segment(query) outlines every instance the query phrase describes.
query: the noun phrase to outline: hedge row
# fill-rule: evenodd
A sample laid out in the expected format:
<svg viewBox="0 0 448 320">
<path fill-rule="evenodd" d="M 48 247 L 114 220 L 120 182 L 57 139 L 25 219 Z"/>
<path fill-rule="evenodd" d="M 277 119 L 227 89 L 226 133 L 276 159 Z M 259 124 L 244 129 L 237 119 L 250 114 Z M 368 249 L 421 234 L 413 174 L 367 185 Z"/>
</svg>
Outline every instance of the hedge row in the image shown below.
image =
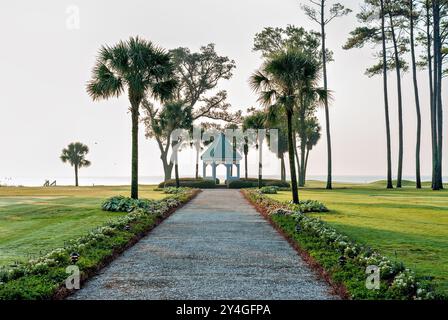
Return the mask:
<svg viewBox="0 0 448 320">
<path fill-rule="evenodd" d="M 73 263 L 72 258 L 74 252 L 80 257 L 76 263 L 80 271 L 83 281 L 95 273 L 110 261 L 119 253 L 123 251 L 141 238 L 160 221 L 179 206 L 189 201 L 199 191 L 189 190 L 181 193 L 173 194 L 162 200 L 134 200 L 122 197 L 115 197 L 108 200 L 103 204 L 103 210 L 121 210 L 129 213 L 127 215 L 114 219 L 79 238 L 68 242 L 63 248 L 58 248 L 39 258 L 12 267 L 0 269 L 0 300 L 36 300 L 62 298 L 71 292 L 65 288 L 65 280 L 68 276 L 65 269 Z"/>
<path fill-rule="evenodd" d="M 317 218 L 309 216 L 298 211 L 296 206 L 289 203 L 277 201 L 253 190 L 243 190 L 245 196 L 266 215 L 268 219 L 302 250 L 314 259 L 330 276 L 336 287 L 347 289 L 350 299 L 445 299 L 448 298 L 436 293 L 433 283 L 425 277 L 417 277 L 414 272 L 406 268 L 403 263 L 390 260 L 371 248 L 357 243 L 348 237 L 340 233 L 326 223 Z M 366 268 L 373 265 L 379 267 L 380 273 L 380 289 L 366 289 L 366 282 L 367 277 Z"/>
</svg>

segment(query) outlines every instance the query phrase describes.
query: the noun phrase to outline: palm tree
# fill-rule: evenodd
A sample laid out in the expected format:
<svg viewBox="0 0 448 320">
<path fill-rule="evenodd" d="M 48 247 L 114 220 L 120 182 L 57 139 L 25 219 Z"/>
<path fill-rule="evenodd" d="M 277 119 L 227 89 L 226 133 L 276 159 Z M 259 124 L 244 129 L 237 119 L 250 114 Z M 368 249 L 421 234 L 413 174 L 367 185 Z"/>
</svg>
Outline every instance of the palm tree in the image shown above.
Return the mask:
<svg viewBox="0 0 448 320">
<path fill-rule="evenodd" d="M 121 96 L 126 90 L 129 99 L 132 122 L 132 147 L 131 198 L 138 199 L 138 135 L 139 113 L 140 104 L 146 95 L 164 101 L 170 97 L 176 85 L 173 75 L 174 68 L 171 62 L 170 55 L 160 48 L 155 46 L 150 42 L 137 37 L 131 38 L 127 41 L 121 41 L 113 46 L 101 46 L 96 63 L 93 69 L 92 77 L 87 86 L 87 91 L 94 101 Z"/>
<path fill-rule="evenodd" d="M 74 167 L 75 173 L 75 185 L 77 188 L 79 184 L 78 181 L 78 170 L 83 167 L 87 167 L 91 165 L 91 162 L 85 159 L 86 154 L 89 152 L 89 147 L 79 142 L 74 143 L 70 143 L 67 148 L 63 148 L 60 158 L 64 163 L 70 163 L 70 165 Z"/>
<path fill-rule="evenodd" d="M 261 130 L 265 129 L 266 125 L 266 114 L 260 110 L 248 109 L 252 113 L 244 117 L 243 124 L 243 130 L 246 131 L 250 129 L 258 130 L 256 134 L 257 138 L 256 148 L 259 152 L 258 163 L 259 161 L 258 180 L 258 187 L 261 188 L 262 186 L 262 148 L 264 135 L 263 137 Z M 247 139 L 248 142 L 251 139 Z M 245 160 L 247 161 L 247 155 Z M 247 167 L 247 162 L 246 163 L 246 169 Z"/>
<path fill-rule="evenodd" d="M 273 54 L 267 58 L 261 69 L 252 75 L 250 79 L 250 83 L 254 91 L 259 94 L 259 100 L 266 108 L 283 108 L 286 114 L 287 124 L 288 146 L 290 173 L 292 189 L 293 203 L 299 203 L 299 199 L 294 158 L 294 150 L 292 120 L 293 115 L 296 108 L 301 114 L 308 104 L 307 101 L 311 95 L 316 93 L 320 96 L 325 97 L 326 90 L 317 87 L 317 82 L 319 79 L 319 63 L 314 59 L 300 50 L 293 48 L 290 48 Z"/>
</svg>

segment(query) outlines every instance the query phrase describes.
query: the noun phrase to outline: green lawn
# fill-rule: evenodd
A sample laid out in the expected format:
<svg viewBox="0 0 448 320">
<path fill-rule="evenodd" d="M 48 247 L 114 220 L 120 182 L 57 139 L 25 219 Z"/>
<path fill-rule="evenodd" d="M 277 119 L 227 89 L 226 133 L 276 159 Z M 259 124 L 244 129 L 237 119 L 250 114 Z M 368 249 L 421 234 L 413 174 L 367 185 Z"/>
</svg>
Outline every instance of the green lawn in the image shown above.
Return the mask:
<svg viewBox="0 0 448 320">
<path fill-rule="evenodd" d="M 386 190 L 382 182 L 362 185 L 346 184 L 335 184 L 335 190 L 325 190 L 322 182 L 311 182 L 299 192 L 302 199 L 312 199 L 324 202 L 331 211 L 325 214 L 318 215 L 324 220 L 353 239 L 377 249 L 392 259 L 397 259 L 404 262 L 406 266 L 414 270 L 417 274 L 434 276 L 442 291 L 448 294 L 448 190 L 434 192 L 430 190 L 427 184 L 423 190 L 417 190 L 408 183 L 406 187 L 400 190 Z M 291 200 L 290 192 L 279 192 L 278 195 L 269 195 L 278 200 Z"/>
<path fill-rule="evenodd" d="M 112 218 L 124 214 L 101 211 L 101 203 L 108 197 L 119 195 L 129 196 L 129 186 L 114 186 L 108 187 L 98 186 L 96 187 L 52 187 L 48 188 L 36 187 L 0 187 L 0 265 L 8 264 L 17 260 L 26 260 L 40 255 L 55 248 L 63 246 L 65 241 L 82 235 Z M 157 199 L 165 198 L 165 194 L 154 190 L 155 186 L 140 186 L 140 198 Z"/>
</svg>

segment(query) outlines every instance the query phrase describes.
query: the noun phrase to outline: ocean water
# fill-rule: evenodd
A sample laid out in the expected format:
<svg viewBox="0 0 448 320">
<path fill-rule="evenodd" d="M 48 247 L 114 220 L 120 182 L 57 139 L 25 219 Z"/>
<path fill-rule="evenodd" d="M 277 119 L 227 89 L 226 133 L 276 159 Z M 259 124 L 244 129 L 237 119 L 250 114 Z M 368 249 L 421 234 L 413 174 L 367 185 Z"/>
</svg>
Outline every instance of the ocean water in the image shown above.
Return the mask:
<svg viewBox="0 0 448 320">
<path fill-rule="evenodd" d="M 109 185 L 107 186 L 122 185 L 130 185 L 130 177 L 116 177 L 112 176 L 104 177 L 88 177 L 80 176 L 79 183 L 82 186 Z M 43 177 L 0 177 L 0 185 L 7 186 L 42 186 L 47 178 Z M 386 180 L 385 176 L 379 176 L 343 175 L 336 175 L 332 177 L 334 182 L 363 183 L 368 183 L 380 180 Z M 163 181 L 163 176 L 139 176 L 139 184 L 157 184 Z M 49 179 L 51 183 L 56 180 L 56 185 L 74 185 L 74 177 L 58 177 Z M 326 181 L 326 175 L 309 175 L 306 179 L 311 180 Z M 430 181 L 432 177 L 428 176 L 422 176 L 422 181 Z M 279 178 L 279 176 L 273 175 L 264 175 L 263 178 Z M 408 180 L 415 180 L 415 178 L 411 176 L 404 176 L 403 179 Z M 225 181 L 225 177 L 217 176 L 221 181 Z M 448 176 L 443 177 L 444 182 L 448 182 Z"/>
</svg>

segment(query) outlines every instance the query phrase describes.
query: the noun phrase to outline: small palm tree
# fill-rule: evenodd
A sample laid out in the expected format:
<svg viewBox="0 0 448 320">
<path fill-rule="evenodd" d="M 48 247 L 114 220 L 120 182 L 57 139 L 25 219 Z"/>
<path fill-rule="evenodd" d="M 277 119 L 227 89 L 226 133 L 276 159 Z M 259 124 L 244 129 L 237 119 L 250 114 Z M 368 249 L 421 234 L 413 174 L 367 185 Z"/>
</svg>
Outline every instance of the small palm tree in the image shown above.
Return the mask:
<svg viewBox="0 0 448 320">
<path fill-rule="evenodd" d="M 87 91 L 94 101 L 104 99 L 121 96 L 127 88 L 127 94 L 129 99 L 132 122 L 132 145 L 131 198 L 138 199 L 138 135 L 139 113 L 140 104 L 146 95 L 159 100 L 164 101 L 170 98 L 177 83 L 174 79 L 174 67 L 171 61 L 170 55 L 150 42 L 136 37 L 125 41 L 121 41 L 113 47 L 103 46 L 100 50 L 96 64 L 93 69 L 92 78 L 87 86 Z"/>
<path fill-rule="evenodd" d="M 79 186 L 78 179 L 78 170 L 83 167 L 87 167 L 91 165 L 91 162 L 85 159 L 86 154 L 89 152 L 89 147 L 79 142 L 70 143 L 67 148 L 63 148 L 60 158 L 64 163 L 70 163 L 70 165 L 74 167 L 75 173 L 75 186 Z"/>
<path fill-rule="evenodd" d="M 285 50 L 277 52 L 269 56 L 260 70 L 253 74 L 249 80 L 253 90 L 259 94 L 259 100 L 266 108 L 282 108 L 286 114 L 287 124 L 288 151 L 289 155 L 290 173 L 292 189 L 293 202 L 298 203 L 299 199 L 294 158 L 294 151 L 292 119 L 295 110 L 299 109 L 299 113 L 305 106 L 304 101 L 311 95 L 315 93 L 323 94 L 323 89 L 317 88 L 317 82 L 319 78 L 320 65 L 316 60 L 300 50 L 293 48 L 289 48 Z"/>
</svg>

